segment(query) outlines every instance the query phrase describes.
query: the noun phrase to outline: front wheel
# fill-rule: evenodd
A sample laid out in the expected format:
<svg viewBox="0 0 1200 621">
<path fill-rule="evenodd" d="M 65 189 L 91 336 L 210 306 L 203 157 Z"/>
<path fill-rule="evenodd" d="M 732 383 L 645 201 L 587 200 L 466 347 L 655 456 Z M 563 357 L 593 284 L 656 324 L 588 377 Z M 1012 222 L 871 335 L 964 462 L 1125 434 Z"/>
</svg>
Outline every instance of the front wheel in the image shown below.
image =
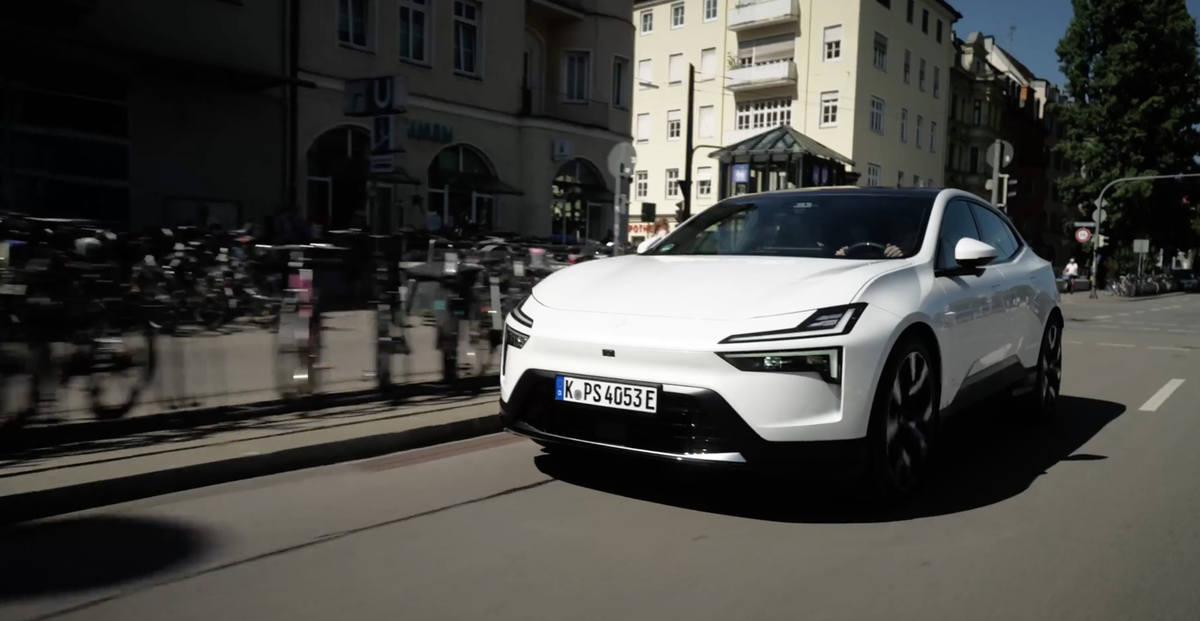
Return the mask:
<svg viewBox="0 0 1200 621">
<path fill-rule="evenodd" d="M 906 499 L 919 487 L 929 466 L 930 456 L 939 419 L 940 380 L 928 349 L 919 339 L 909 338 L 897 344 L 886 364 L 877 389 L 870 418 L 868 437 L 870 463 L 867 474 L 870 491 L 877 500 L 893 503 Z"/>
</svg>

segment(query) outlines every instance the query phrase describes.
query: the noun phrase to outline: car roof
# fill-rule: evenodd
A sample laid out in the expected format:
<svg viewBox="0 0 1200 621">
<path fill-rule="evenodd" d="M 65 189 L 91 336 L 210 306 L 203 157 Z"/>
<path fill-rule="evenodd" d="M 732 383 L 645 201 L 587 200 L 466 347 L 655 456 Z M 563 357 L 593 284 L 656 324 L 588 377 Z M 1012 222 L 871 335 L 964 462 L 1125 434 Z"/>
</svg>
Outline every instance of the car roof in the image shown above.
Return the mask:
<svg viewBox="0 0 1200 621">
<path fill-rule="evenodd" d="M 826 186 L 822 187 L 801 188 L 777 190 L 729 197 L 727 200 L 759 196 L 802 195 L 816 193 L 840 196 L 886 196 L 901 197 L 922 196 L 933 200 L 947 188 L 866 187 L 852 186 Z"/>
</svg>

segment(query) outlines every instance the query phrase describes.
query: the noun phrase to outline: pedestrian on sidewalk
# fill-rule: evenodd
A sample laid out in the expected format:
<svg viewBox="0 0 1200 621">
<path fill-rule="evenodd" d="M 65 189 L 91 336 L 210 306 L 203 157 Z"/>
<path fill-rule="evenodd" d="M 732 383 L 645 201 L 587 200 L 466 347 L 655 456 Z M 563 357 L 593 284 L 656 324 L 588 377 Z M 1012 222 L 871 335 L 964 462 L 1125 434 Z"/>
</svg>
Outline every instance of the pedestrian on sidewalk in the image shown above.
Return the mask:
<svg viewBox="0 0 1200 621">
<path fill-rule="evenodd" d="M 1064 268 L 1062 275 L 1067 284 L 1067 292 L 1072 295 L 1075 291 L 1075 282 L 1078 276 L 1079 270 L 1078 265 L 1073 257 L 1072 257 Z"/>
</svg>

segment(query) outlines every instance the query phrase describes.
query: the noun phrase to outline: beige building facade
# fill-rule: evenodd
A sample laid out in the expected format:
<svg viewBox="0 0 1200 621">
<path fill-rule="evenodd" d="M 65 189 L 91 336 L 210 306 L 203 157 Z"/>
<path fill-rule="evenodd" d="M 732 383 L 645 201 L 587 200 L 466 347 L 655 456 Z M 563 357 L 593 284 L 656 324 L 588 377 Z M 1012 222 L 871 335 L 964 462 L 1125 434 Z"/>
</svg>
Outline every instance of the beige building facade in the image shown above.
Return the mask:
<svg viewBox="0 0 1200 621">
<path fill-rule="evenodd" d="M 675 181 L 683 176 L 687 97 L 686 78 L 688 63 L 696 68 L 693 115 L 696 155 L 693 167 L 693 211 L 712 204 L 731 179 L 720 179 L 717 163 L 706 156 L 717 147 L 732 145 L 785 124 L 851 161 L 862 185 L 939 186 L 943 184 L 951 69 L 954 58 L 952 25 L 962 15 L 941 0 L 645 0 L 634 4 L 638 87 L 634 94 L 634 139 L 638 154 L 632 196 L 635 214 L 639 203 L 655 203 L 658 213 L 672 213 L 681 196 Z M 803 180 L 777 177 L 762 189 L 808 185 Z"/>
<path fill-rule="evenodd" d="M 389 231 L 401 226 L 424 227 L 432 210 L 447 226 L 467 223 L 528 234 L 601 238 L 613 225 L 613 201 L 619 182 L 608 173 L 607 158 L 614 145 L 629 141 L 634 27 L 630 19 L 630 0 L 302 0 L 300 76 L 318 86 L 299 95 L 299 197 L 307 214 L 331 227 L 341 226 L 364 209 L 375 231 Z M 372 175 L 364 169 L 369 152 L 370 119 L 345 117 L 342 110 L 346 80 L 401 75 L 407 80 L 406 151 L 396 156 L 396 172 Z"/>
</svg>

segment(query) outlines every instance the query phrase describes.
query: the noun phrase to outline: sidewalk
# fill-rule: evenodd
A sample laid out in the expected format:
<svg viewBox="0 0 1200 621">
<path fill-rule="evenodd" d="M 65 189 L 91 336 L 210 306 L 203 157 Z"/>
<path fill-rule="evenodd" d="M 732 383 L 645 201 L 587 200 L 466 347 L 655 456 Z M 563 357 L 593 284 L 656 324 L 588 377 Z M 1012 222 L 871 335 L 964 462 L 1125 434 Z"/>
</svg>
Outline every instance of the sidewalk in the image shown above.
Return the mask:
<svg viewBox="0 0 1200 621">
<path fill-rule="evenodd" d="M 145 430 L 131 434 L 29 449 L 19 454 L 0 455 L 0 524 L 29 520 L 217 484 L 366 458 L 489 434 L 500 430 L 496 391 L 469 397 L 425 397 L 400 405 L 383 402 L 305 412 L 274 413 L 251 419 L 227 419 L 185 428 Z"/>
</svg>

